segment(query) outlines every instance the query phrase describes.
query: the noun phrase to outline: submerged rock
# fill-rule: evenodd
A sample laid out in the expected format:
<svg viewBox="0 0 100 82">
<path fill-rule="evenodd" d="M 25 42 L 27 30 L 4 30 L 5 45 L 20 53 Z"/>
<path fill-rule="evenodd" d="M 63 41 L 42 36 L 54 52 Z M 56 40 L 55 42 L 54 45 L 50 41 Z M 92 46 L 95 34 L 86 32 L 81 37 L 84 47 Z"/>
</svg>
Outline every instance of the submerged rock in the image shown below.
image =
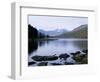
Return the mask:
<svg viewBox="0 0 100 82">
<path fill-rule="evenodd" d="M 28 65 L 32 65 L 37 63 L 35 62 L 31 61 L 33 62 L 28 62 Z"/>
<path fill-rule="evenodd" d="M 61 65 L 63 64 L 57 63 L 49 63 L 52 65 Z"/>
<path fill-rule="evenodd" d="M 58 59 L 58 57 L 56 56 L 40 56 L 36 55 L 38 56 L 33 56 L 32 59 L 36 61 L 53 61 Z"/>
<path fill-rule="evenodd" d="M 48 62 L 41 62 L 36 65 L 40 66 L 47 66 Z"/>
<path fill-rule="evenodd" d="M 68 65 L 73 65 L 75 63 L 70 62 L 66 62 L 63 64 Z"/>
</svg>

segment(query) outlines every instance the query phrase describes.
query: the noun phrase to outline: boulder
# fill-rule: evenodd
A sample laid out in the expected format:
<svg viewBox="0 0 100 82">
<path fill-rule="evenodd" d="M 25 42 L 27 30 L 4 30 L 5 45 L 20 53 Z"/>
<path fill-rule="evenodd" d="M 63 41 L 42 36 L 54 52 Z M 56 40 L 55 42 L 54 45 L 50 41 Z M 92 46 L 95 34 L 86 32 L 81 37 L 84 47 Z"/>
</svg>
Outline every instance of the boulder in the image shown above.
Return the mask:
<svg viewBox="0 0 100 82">
<path fill-rule="evenodd" d="M 36 65 L 40 66 L 47 66 L 48 62 L 41 62 Z"/>
<path fill-rule="evenodd" d="M 61 65 L 63 64 L 57 63 L 49 63 L 52 65 Z"/>
<path fill-rule="evenodd" d="M 82 52 L 87 54 L 88 52 L 88 50 L 83 50 Z"/>
<path fill-rule="evenodd" d="M 33 56 L 32 59 L 35 61 L 53 61 L 58 59 L 58 57 L 56 56 L 41 56 L 35 55 L 37 56 Z"/>
<path fill-rule="evenodd" d="M 80 54 L 82 52 L 78 51 L 74 53 L 76 54 L 74 55 Z"/>
<path fill-rule="evenodd" d="M 69 53 L 74 56 L 76 54 L 74 53 Z"/>
<path fill-rule="evenodd" d="M 75 63 L 68 62 L 63 63 L 66 65 L 73 65 Z"/>
<path fill-rule="evenodd" d="M 64 54 L 60 54 L 59 57 L 60 59 L 64 59 L 65 60 L 69 57 L 71 57 L 66 53 L 62 53 Z"/>
<path fill-rule="evenodd" d="M 37 63 L 35 62 L 31 61 L 33 62 L 28 62 L 28 64 L 29 66 Z"/>
</svg>

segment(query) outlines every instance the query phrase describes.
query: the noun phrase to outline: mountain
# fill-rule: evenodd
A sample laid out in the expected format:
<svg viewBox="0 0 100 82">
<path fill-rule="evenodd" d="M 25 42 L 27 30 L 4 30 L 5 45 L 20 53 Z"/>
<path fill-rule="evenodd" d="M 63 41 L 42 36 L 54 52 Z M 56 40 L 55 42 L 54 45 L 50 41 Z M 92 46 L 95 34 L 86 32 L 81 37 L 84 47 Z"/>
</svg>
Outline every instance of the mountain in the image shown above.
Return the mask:
<svg viewBox="0 0 100 82">
<path fill-rule="evenodd" d="M 56 36 L 66 32 L 68 31 L 64 29 L 57 29 L 49 31 L 44 31 L 46 30 L 39 29 L 38 31 L 45 34 L 46 35 L 52 36 Z"/>
<path fill-rule="evenodd" d="M 88 25 L 86 23 L 85 25 L 81 25 L 78 27 L 69 32 L 64 33 L 57 36 L 54 37 L 63 38 L 87 38 L 88 32 Z"/>
</svg>

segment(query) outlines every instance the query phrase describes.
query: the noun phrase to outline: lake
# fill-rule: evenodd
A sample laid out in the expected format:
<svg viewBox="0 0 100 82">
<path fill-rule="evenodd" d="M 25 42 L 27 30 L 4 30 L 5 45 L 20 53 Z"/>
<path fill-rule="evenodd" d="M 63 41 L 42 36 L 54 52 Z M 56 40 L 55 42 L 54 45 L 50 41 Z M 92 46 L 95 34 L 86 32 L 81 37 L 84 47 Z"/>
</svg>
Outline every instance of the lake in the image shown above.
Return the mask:
<svg viewBox="0 0 100 82">
<path fill-rule="evenodd" d="M 34 43 L 34 48 L 32 52 L 28 55 L 28 62 L 30 62 L 34 60 L 30 57 L 32 57 L 36 55 L 44 56 L 47 55 L 45 56 L 56 55 L 58 56 L 62 53 L 68 53 L 71 57 L 70 53 L 78 51 L 82 51 L 83 49 L 87 49 L 88 45 L 87 47 L 87 39 L 66 39 L 60 38 L 62 39 L 57 39 L 43 40 L 34 41 L 33 45 Z M 71 58 L 70 56 L 66 61 L 69 62 L 74 62 L 74 63 L 76 62 L 72 59 Z M 49 61 L 49 64 L 51 62 L 55 62 L 60 63 L 58 62 L 62 63 L 61 62 L 59 59 L 55 61 Z M 32 65 L 35 66 L 37 65 Z"/>
</svg>

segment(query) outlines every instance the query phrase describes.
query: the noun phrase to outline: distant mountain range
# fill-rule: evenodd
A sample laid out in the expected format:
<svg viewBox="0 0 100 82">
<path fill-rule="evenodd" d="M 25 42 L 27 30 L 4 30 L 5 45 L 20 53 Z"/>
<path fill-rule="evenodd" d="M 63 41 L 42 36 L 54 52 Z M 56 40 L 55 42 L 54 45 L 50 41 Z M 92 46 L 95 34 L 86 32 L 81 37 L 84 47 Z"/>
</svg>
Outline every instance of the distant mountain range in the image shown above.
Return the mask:
<svg viewBox="0 0 100 82">
<path fill-rule="evenodd" d="M 40 29 L 38 31 L 46 35 L 53 36 L 61 35 L 62 34 L 68 32 L 66 29 L 58 29 L 47 31 Z"/>
<path fill-rule="evenodd" d="M 88 32 L 88 25 L 86 24 L 82 25 L 81 25 L 78 27 L 69 32 L 64 32 L 64 33 L 54 37 L 63 38 L 87 38 Z"/>
</svg>

